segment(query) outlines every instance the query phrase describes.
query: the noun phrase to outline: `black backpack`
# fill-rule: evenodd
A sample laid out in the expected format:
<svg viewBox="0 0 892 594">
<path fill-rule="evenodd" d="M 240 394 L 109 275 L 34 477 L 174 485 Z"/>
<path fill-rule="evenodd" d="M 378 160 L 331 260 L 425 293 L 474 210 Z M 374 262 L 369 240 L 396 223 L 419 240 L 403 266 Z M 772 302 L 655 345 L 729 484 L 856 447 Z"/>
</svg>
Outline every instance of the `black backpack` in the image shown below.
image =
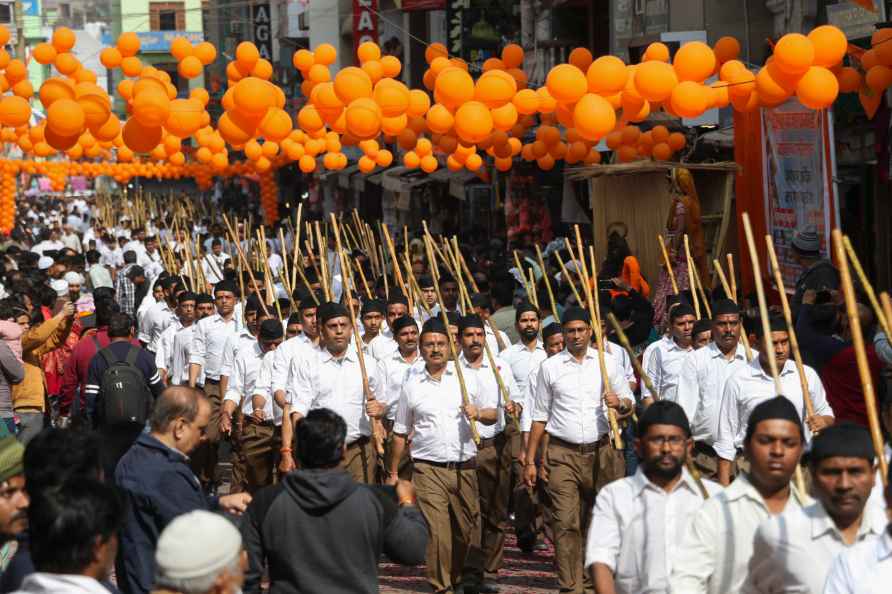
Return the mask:
<svg viewBox="0 0 892 594">
<path fill-rule="evenodd" d="M 148 420 L 153 404 L 153 397 L 143 373 L 136 365 L 140 349 L 133 345 L 129 345 L 129 349 L 124 360 L 119 360 L 109 346 L 98 352 L 106 362 L 107 368 L 102 375 L 98 394 L 97 413 L 103 425 L 124 421 L 144 423 Z"/>
</svg>

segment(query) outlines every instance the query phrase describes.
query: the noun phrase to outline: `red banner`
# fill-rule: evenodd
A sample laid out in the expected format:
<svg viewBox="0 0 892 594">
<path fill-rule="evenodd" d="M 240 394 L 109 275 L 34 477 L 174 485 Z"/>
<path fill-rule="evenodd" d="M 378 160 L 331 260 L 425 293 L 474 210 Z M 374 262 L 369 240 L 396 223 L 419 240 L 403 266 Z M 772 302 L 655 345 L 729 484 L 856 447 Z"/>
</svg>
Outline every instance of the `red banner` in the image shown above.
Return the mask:
<svg viewBox="0 0 892 594">
<path fill-rule="evenodd" d="M 353 29 L 354 51 L 354 58 L 356 61 L 356 51 L 361 43 L 368 41 L 378 43 L 378 0 L 353 0 Z"/>
<path fill-rule="evenodd" d="M 403 0 L 402 5 L 402 9 L 405 11 L 419 11 L 442 10 L 446 8 L 446 0 Z"/>
</svg>

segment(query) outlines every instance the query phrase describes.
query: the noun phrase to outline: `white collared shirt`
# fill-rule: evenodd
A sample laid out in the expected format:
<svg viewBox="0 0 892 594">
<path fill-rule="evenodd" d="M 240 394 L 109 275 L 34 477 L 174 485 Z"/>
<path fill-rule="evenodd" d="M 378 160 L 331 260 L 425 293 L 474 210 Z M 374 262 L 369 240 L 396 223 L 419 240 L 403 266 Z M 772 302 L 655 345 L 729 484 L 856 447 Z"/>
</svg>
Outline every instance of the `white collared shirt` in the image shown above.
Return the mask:
<svg viewBox="0 0 892 594">
<path fill-rule="evenodd" d="M 605 351 L 617 357 L 621 365 L 625 379 L 630 385 L 630 389 L 633 384 L 637 384 L 638 381 L 628 353 L 625 348 L 616 343 L 610 341 L 606 341 L 607 347 Z"/>
<path fill-rule="evenodd" d="M 494 424 L 488 426 L 478 422 L 478 434 L 483 439 L 489 439 L 494 437 L 505 429 L 504 398 L 500 390 L 492 368 L 484 352 L 479 369 L 472 367 L 468 362 L 465 356 L 462 352 L 459 356 L 463 366 L 462 370 L 466 379 L 471 373 L 475 375 L 479 390 L 480 407 L 486 409 L 493 408 L 497 409 L 498 421 Z M 523 395 L 518 389 L 508 366 L 503 360 L 495 355 L 494 362 L 511 400 L 524 406 Z"/>
<path fill-rule="evenodd" d="M 201 265 L 203 272 L 208 283 L 213 285 L 223 280 L 223 270 L 226 261 L 230 258 L 228 254 L 221 252 L 220 256 L 216 256 L 211 252 L 203 256 Z"/>
<path fill-rule="evenodd" d="M 424 367 L 417 373 L 408 374 L 400 396 L 393 431 L 404 436 L 414 431 L 411 443 L 411 455 L 414 460 L 423 460 L 435 462 L 464 462 L 476 456 L 477 448 L 473 440 L 469 422 L 462 410 L 463 399 L 457 373 L 453 362 L 449 362 L 440 379 L 434 379 Z M 470 404 L 480 405 L 476 375 L 465 374 L 464 378 Z M 478 432 L 482 426 L 481 422 L 477 423 Z"/>
<path fill-rule="evenodd" d="M 224 346 L 221 362 L 220 371 L 220 376 L 231 376 L 233 371 L 233 366 L 237 355 L 243 349 L 248 348 L 257 342 L 257 337 L 250 333 L 246 328 L 242 328 L 238 333 L 229 335 Z"/>
<path fill-rule="evenodd" d="M 309 337 L 302 333 L 284 341 L 274 352 L 275 356 L 271 359 L 271 389 L 273 394 L 280 390 L 286 392 L 286 400 L 291 398 L 287 395 L 292 392 L 294 378 L 306 352 L 311 352 L 319 348 Z"/>
<path fill-rule="evenodd" d="M 365 410 L 366 397 L 363 391 L 362 376 L 357 353 L 355 347 L 349 346 L 342 358 L 335 358 L 327 348 L 320 348 L 303 358 L 294 379 L 294 392 L 291 403 L 294 411 L 304 416 L 311 410 L 321 408 L 328 408 L 339 414 L 347 423 L 347 432 L 346 443 L 348 444 L 362 437 L 371 435 L 371 426 Z M 367 357 L 365 363 L 369 386 L 372 395 L 384 394 L 383 372 L 376 361 Z"/>
<path fill-rule="evenodd" d="M 718 435 L 714 446 L 717 455 L 726 460 L 734 460 L 737 451 L 743 444 L 748 418 L 757 405 L 776 396 L 775 386 L 772 377 L 764 371 L 757 356 L 748 366 L 739 367 L 727 380 L 719 413 Z M 801 419 L 805 419 L 805 408 L 799 376 L 794 362 L 788 359 L 779 373 L 783 395 L 793 403 L 797 410 Z M 815 414 L 833 416 L 833 412 L 827 401 L 825 392 L 820 378 L 811 367 L 803 366 L 814 408 Z M 805 429 L 806 446 L 811 443 L 811 432 L 806 424 Z"/>
<path fill-rule="evenodd" d="M 498 339 L 489 324 L 485 324 L 484 332 L 486 340 L 491 352 L 494 356 L 498 355 L 506 349 L 510 347 L 512 343 L 506 333 L 500 330 Z M 502 341 L 504 348 L 499 348 L 499 337 Z"/>
<path fill-rule="evenodd" d="M 156 342 L 155 355 L 155 363 L 158 370 L 164 370 L 169 373 L 171 369 L 173 357 L 173 342 L 175 334 L 184 327 L 178 318 L 174 323 L 169 325 L 160 335 Z"/>
<path fill-rule="evenodd" d="M 874 487 L 868 500 L 867 507 L 873 507 L 885 513 L 886 509 L 886 504 L 885 500 L 883 482 L 881 474 L 881 467 L 877 463 L 877 468 Z M 892 447 L 887 443 L 884 447 L 884 457 L 888 463 L 892 463 Z"/>
<path fill-rule="evenodd" d="M 645 349 L 642 358 L 644 370 L 651 379 L 657 392 L 662 398 L 674 400 L 683 358 L 693 349 L 680 347 L 670 335 L 666 335 L 659 340 L 651 344 Z"/>
<path fill-rule="evenodd" d="M 609 432 L 606 406 L 602 399 L 603 385 L 597 350 L 588 348 L 582 363 L 578 362 L 572 354 L 566 350 L 546 360 L 540 365 L 536 388 L 535 400 L 532 404 L 532 421 L 546 422 L 546 431 L 551 435 L 573 444 L 591 444 Z M 633 399 L 628 382 L 616 357 L 608 352 L 604 354 L 608 375 L 607 382 L 613 392 L 621 398 Z"/>
<path fill-rule="evenodd" d="M 246 415 L 251 415 L 254 409 L 252 397 L 257 393 L 266 399 L 263 409 L 266 420 L 272 420 L 276 426 L 281 426 L 283 415 L 282 408 L 275 404 L 268 389 L 269 385 L 268 374 L 265 382 L 261 379 L 263 362 L 271 358 L 275 351 L 262 352 L 259 342 L 255 340 L 254 344 L 248 348 L 240 349 L 234 360 L 232 370 L 224 399 L 241 405 L 241 412 Z"/>
<path fill-rule="evenodd" d="M 704 499 L 693 478 L 682 468 L 682 479 L 668 492 L 651 482 L 640 466 L 634 475 L 611 482 L 599 491 L 587 537 L 585 559 L 586 570 L 595 563 L 606 565 L 613 573 L 617 594 L 630 594 L 668 592 L 668 577 L 671 571 L 671 552 L 679 543 L 691 516 L 702 507 Z M 710 495 L 720 490 L 719 484 L 703 481 Z"/>
<path fill-rule="evenodd" d="M 154 352 L 157 350 L 157 343 L 163 331 L 169 326 L 176 323 L 178 319 L 176 314 L 170 307 L 166 301 L 162 299 L 150 307 L 146 312 L 143 321 L 143 327 L 140 333 L 148 337 L 147 344 L 148 350 Z"/>
<path fill-rule="evenodd" d="M 745 474 L 740 474 L 730 486 L 704 502 L 702 506 L 691 518 L 683 537 L 674 548 L 671 557 L 670 589 L 673 594 L 735 594 L 739 592 L 747 575 L 747 566 L 753 551 L 753 538 L 760 524 L 771 516 L 762 497 Z M 797 490 L 795 485 L 791 485 L 791 493 L 784 511 L 808 503 Z"/>
<path fill-rule="evenodd" d="M 193 344 L 189 360 L 190 364 L 196 364 L 201 365 L 207 379 L 216 380 L 220 379 L 223 353 L 226 342 L 231 334 L 235 334 L 240 329 L 237 321 L 234 316 L 227 323 L 218 312 L 199 321 L 194 325 Z"/>
<path fill-rule="evenodd" d="M 378 361 L 386 361 L 394 352 L 398 350 L 398 345 L 393 338 L 383 335 L 383 333 L 378 333 L 366 346 L 369 353 L 373 357 Z"/>
<path fill-rule="evenodd" d="M 863 541 L 839 554 L 835 559 L 829 573 L 823 590 L 823 594 L 887 594 L 892 586 L 892 535 L 888 526 L 881 538 L 871 541 Z"/>
<path fill-rule="evenodd" d="M 380 399 L 387 407 L 386 419 L 394 420 L 398 406 L 400 396 L 403 386 L 408 380 L 408 374 L 424 370 L 424 361 L 419 353 L 411 363 L 406 361 L 398 349 L 381 362 L 383 369 L 385 381 L 384 397 Z"/>
<path fill-rule="evenodd" d="M 527 346 L 522 343 L 518 343 L 512 344 L 499 354 L 500 358 L 506 362 L 511 369 L 515 382 L 522 394 L 526 395 L 526 389 L 531 370 L 547 358 L 547 354 L 542 341 L 537 339 L 534 349 L 531 351 Z"/>
<path fill-rule="evenodd" d="M 838 554 L 861 542 L 879 540 L 885 529 L 887 521 L 884 514 L 873 508 L 866 507 L 854 544 L 846 544 L 839 530 L 820 502 L 815 502 L 806 507 L 788 509 L 783 513 L 765 520 L 756 531 L 747 579 L 742 588 L 742 594 L 775 594 L 803 592 L 817 594 L 822 591 L 834 559 Z"/>
<path fill-rule="evenodd" d="M 520 421 L 521 431 L 527 433 L 531 431 L 532 421 L 532 415 L 535 403 L 537 388 L 537 382 L 539 375 L 539 369 L 542 363 L 545 359 L 541 361 L 536 361 L 531 368 L 526 381 L 526 386 L 524 390 L 524 402 L 530 405 L 523 408 Z"/>
<path fill-rule="evenodd" d="M 168 370 L 168 385 L 188 385 L 189 379 L 189 368 L 190 354 L 193 343 L 194 333 L 196 322 L 189 326 L 181 329 L 174 334 L 172 345 L 172 349 L 170 367 Z M 197 385 L 203 385 L 205 380 L 204 368 L 202 368 L 197 379 Z"/>
<path fill-rule="evenodd" d="M 726 383 L 729 377 L 740 368 L 748 365 L 745 348 L 738 343 L 733 359 L 728 360 L 714 342 L 710 342 L 706 347 L 690 352 L 684 358 L 678 380 L 678 389 L 669 400 L 677 402 L 684 410 L 691 423 L 692 434 L 695 441 L 701 441 L 711 445 L 718 439 L 719 412 Z"/>
</svg>

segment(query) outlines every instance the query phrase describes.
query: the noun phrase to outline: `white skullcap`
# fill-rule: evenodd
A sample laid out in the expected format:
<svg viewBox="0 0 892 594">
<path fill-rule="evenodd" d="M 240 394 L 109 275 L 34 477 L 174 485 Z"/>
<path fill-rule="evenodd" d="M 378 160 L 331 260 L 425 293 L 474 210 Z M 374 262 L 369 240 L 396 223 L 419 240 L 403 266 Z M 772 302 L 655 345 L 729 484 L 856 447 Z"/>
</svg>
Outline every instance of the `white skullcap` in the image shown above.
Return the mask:
<svg viewBox="0 0 892 594">
<path fill-rule="evenodd" d="M 52 266 L 54 262 L 53 258 L 46 256 L 41 256 L 38 261 L 38 269 L 42 270 L 46 270 Z"/>
<path fill-rule="evenodd" d="M 63 279 L 54 279 L 49 282 L 50 287 L 56 292 L 58 296 L 64 296 L 68 293 L 69 285 L 67 281 Z"/>
<path fill-rule="evenodd" d="M 163 530 L 159 538 L 155 554 L 158 577 L 177 580 L 201 577 L 220 571 L 229 565 L 241 551 L 242 541 L 240 533 L 230 521 L 219 515 L 206 511 L 198 510 L 177 517 Z"/>
<path fill-rule="evenodd" d="M 84 279 L 82 275 L 74 271 L 68 271 L 63 277 L 65 281 L 69 284 L 82 285 L 84 284 Z"/>
</svg>

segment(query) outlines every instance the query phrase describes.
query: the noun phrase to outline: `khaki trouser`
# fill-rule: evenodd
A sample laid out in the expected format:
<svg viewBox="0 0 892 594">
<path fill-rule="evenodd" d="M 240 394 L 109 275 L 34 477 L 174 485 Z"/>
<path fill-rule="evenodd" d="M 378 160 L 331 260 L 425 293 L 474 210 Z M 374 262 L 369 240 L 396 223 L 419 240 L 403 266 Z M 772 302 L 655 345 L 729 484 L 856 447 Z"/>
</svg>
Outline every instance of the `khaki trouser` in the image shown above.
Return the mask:
<svg viewBox="0 0 892 594">
<path fill-rule="evenodd" d="M 413 465 L 410 453 L 410 445 L 407 440 L 397 467 L 399 480 L 404 480 L 411 481 Z M 389 461 L 392 455 L 393 441 L 393 433 L 389 431 L 385 446 L 385 454 L 384 459 Z M 381 468 L 381 483 L 385 482 L 387 477 L 387 468 Z"/>
<path fill-rule="evenodd" d="M 468 561 L 469 571 L 477 582 L 483 579 L 495 579 L 502 564 L 511 483 L 511 439 L 502 433 L 490 440 L 484 440 L 478 448 L 477 463 L 477 476 L 479 491 L 481 526 L 481 546 L 473 548 L 469 553 Z"/>
<path fill-rule="evenodd" d="M 368 437 L 362 437 L 347 446 L 347 450 L 345 456 L 340 465 L 340 468 L 347 470 L 355 482 L 367 484 L 374 484 L 377 470 L 377 457 L 375 453 L 373 441 Z"/>
<path fill-rule="evenodd" d="M 553 524 L 552 517 L 552 508 L 547 490 L 547 447 L 549 436 L 544 434 L 539 447 L 539 452 L 544 454 L 537 457 L 536 461 L 541 467 L 535 488 L 530 489 L 522 483 L 516 487 L 513 494 L 514 512 L 515 516 L 514 525 L 519 544 L 523 544 L 524 539 L 530 547 L 535 543 L 539 534 L 544 533 L 545 537 L 553 541 L 554 537 L 550 530 Z"/>
<path fill-rule="evenodd" d="M 258 490 L 275 482 L 276 470 L 281 442 L 281 429 L 270 422 L 261 423 L 246 416 L 241 437 L 241 448 L 244 456 L 246 488 L 247 492 L 252 494 Z"/>
<path fill-rule="evenodd" d="M 606 439 L 600 440 L 599 445 L 586 448 L 575 447 L 552 436 L 547 451 L 549 478 L 546 489 L 553 508 L 552 528 L 555 541 L 555 553 L 560 591 L 578 594 L 594 591 L 589 572 L 584 572 L 584 544 L 597 492 L 608 483 L 625 475 L 624 453 L 613 448 Z"/>
<path fill-rule="evenodd" d="M 204 487 L 216 482 L 216 470 L 218 459 L 218 448 L 220 439 L 219 424 L 221 404 L 221 395 L 218 381 L 207 380 L 204 387 L 204 392 L 210 403 L 211 409 L 211 415 L 206 434 L 206 440 L 198 446 L 190 456 L 190 464 L 193 471 L 199 479 Z"/>
<path fill-rule="evenodd" d="M 232 448 L 230 461 L 231 463 L 231 476 L 229 493 L 232 494 L 246 491 L 245 461 L 242 445 L 242 435 L 245 421 L 244 416 L 240 410 L 236 410 L 233 415 L 232 420 L 232 428 L 229 436 L 229 440 Z"/>
<path fill-rule="evenodd" d="M 415 459 L 413 473 L 413 482 L 416 488 L 417 504 L 430 529 L 426 552 L 426 570 L 429 583 L 435 592 L 450 592 L 460 584 L 464 565 L 469 551 L 474 546 L 479 547 L 480 538 L 479 519 L 479 496 L 477 474 L 474 468 L 445 468 Z"/>
</svg>

